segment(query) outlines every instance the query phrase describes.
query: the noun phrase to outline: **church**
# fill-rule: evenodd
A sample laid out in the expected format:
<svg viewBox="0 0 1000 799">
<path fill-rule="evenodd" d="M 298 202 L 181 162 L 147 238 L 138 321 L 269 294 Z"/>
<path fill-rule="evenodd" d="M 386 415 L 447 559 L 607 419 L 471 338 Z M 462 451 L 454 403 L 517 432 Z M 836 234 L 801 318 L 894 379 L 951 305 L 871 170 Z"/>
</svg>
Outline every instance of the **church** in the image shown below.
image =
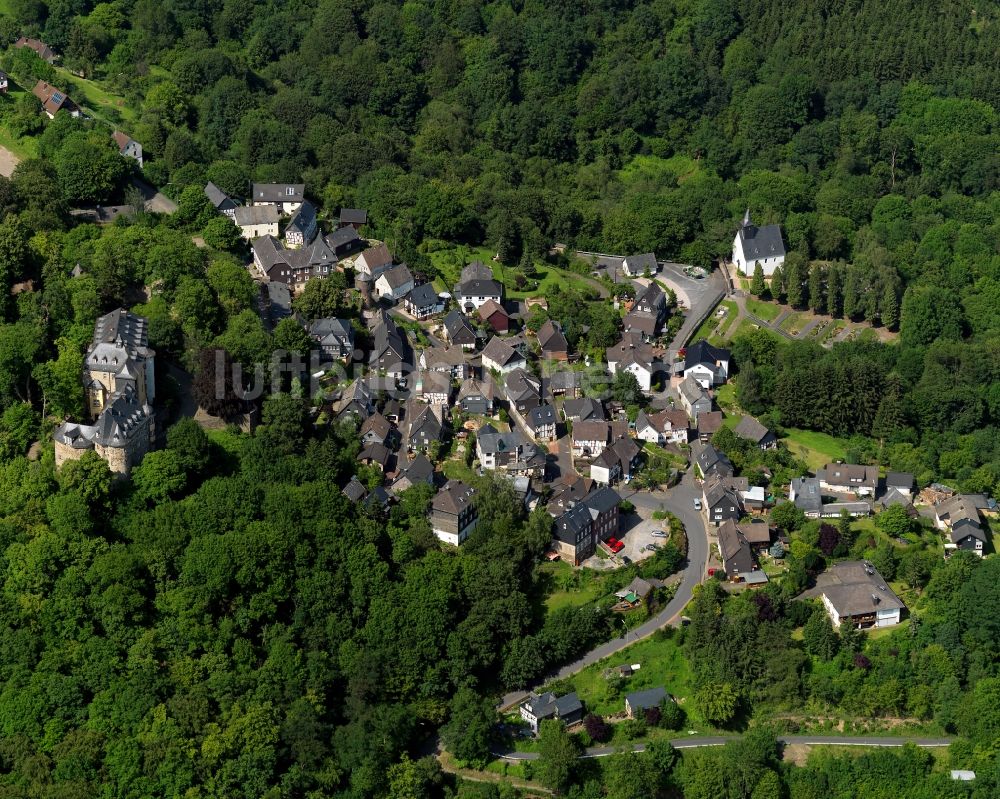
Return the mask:
<svg viewBox="0 0 1000 799">
<path fill-rule="evenodd" d="M 754 226 L 748 208 L 734 240 L 732 260 L 742 274 L 752 277 L 757 264 L 761 265 L 765 277 L 770 278 L 776 268 L 783 265 L 785 257 L 785 250 L 779 225 Z"/>
</svg>

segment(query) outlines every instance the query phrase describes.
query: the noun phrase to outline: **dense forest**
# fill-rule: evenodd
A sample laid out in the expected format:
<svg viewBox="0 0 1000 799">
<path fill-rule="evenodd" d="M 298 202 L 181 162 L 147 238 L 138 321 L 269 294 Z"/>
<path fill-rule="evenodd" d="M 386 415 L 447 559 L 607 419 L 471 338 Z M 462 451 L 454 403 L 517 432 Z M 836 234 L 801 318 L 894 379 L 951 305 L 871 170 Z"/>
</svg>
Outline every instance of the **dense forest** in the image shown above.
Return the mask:
<svg viewBox="0 0 1000 799">
<path fill-rule="evenodd" d="M 31 461 L 27 450 L 61 418 L 80 414 L 82 350 L 98 314 L 123 304 L 148 318 L 159 363 L 197 367 L 203 347 L 218 346 L 248 365 L 273 349 L 309 347 L 297 325 L 262 327 L 242 244 L 203 198 L 206 179 L 241 197 L 251 181 L 303 181 L 328 222 L 342 205 L 369 209 L 371 236 L 386 240 L 409 265 L 433 276 L 432 253 L 458 243 L 488 246 L 513 267 L 545 256 L 553 242 L 603 252 L 645 252 L 705 267 L 724 254 L 746 206 L 758 221 L 782 223 L 790 259 L 767 291 L 779 299 L 898 330 L 898 343 L 788 344 L 760 332 L 734 342 L 740 405 L 774 423 L 851 436 L 851 458 L 1000 494 L 1000 15 L 995 3 L 844 0 L 596 0 L 592 2 L 440 2 L 114 0 L 8 0 L 0 5 L 0 43 L 36 34 L 62 55 L 62 65 L 116 97 L 97 120 L 45 119 L 32 95 L 0 97 L 3 133 L 35 149 L 0 185 L 0 792 L 11 797 L 437 797 L 449 790 L 426 748 L 442 724 L 450 745 L 482 753 L 496 692 L 539 676 L 609 635 L 606 620 L 571 610 L 542 614 L 535 563 L 549 540 L 548 517 L 523 514 L 508 491 L 492 485 L 477 535 L 458 553 L 441 552 L 426 523 L 427 493 L 415 488 L 383 519 L 339 495 L 358 453 L 353 429 L 311 423 L 299 398 L 280 394 L 266 401 L 260 431 L 211 443 L 194 424 L 179 423 L 122 488 L 95 457 L 55 472 L 50 443 Z M 675 789 L 690 797 L 991 796 L 1000 784 L 996 755 L 998 690 L 997 561 L 955 560 L 917 571 L 928 598 L 919 623 L 878 642 L 845 641 L 785 591 L 727 600 L 707 589 L 695 604 L 685 649 L 723 723 L 757 703 L 914 716 L 962 736 L 953 755 L 982 775 L 974 790 L 944 782 L 920 752 L 879 753 L 788 770 L 766 738 L 693 756 L 622 759 L 596 779 L 566 777 L 560 787 L 578 795 L 629 799 Z M 179 202 L 169 218 L 141 211 L 104 228 L 77 222 L 68 211 L 82 204 L 135 201 L 125 179 L 133 167 L 116 153 L 106 122 L 125 130 L 145 147 L 144 177 Z M 7 49 L 0 64 L 23 89 L 45 79 L 73 93 L 82 85 L 25 49 Z M 314 282 L 296 303 L 306 316 L 358 316 L 341 277 Z M 612 337 L 618 320 L 605 308 L 587 311 L 588 338 Z M 551 305 L 573 336 L 583 335 L 574 296 Z M 460 796 L 507 796 L 507 788 L 460 786 Z"/>
</svg>

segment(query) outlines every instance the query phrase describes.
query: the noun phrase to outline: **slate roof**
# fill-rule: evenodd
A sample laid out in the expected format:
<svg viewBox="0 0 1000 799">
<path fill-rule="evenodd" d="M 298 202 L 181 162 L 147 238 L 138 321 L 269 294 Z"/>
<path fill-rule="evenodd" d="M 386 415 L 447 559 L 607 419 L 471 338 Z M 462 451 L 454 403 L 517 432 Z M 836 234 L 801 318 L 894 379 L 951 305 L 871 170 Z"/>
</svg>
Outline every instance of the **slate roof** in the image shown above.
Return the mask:
<svg viewBox="0 0 1000 799">
<path fill-rule="evenodd" d="M 657 263 L 655 254 L 651 252 L 631 255 L 626 257 L 623 262 L 623 266 L 631 275 L 643 275 L 647 267 L 651 274 L 655 274 L 657 270 Z"/>
<path fill-rule="evenodd" d="M 409 294 L 408 300 L 415 308 L 423 308 L 436 305 L 439 301 L 438 295 L 431 283 L 425 283 L 413 288 Z"/>
<path fill-rule="evenodd" d="M 341 225 L 362 225 L 367 224 L 368 218 L 368 214 L 367 210 L 361 209 L 341 208 L 339 218 Z"/>
<path fill-rule="evenodd" d="M 692 377 L 688 376 L 679 384 L 678 389 L 683 396 L 692 406 L 699 401 L 704 399 L 708 399 L 709 396 L 702 386 Z"/>
<path fill-rule="evenodd" d="M 253 183 L 252 188 L 252 201 L 263 203 L 291 203 L 304 201 L 304 184 L 264 183 Z M 291 194 L 287 193 L 289 189 L 293 190 Z"/>
<path fill-rule="evenodd" d="M 563 405 L 563 411 L 566 418 L 578 420 L 578 422 L 582 422 L 590 420 L 605 420 L 605 412 L 603 406 L 598 400 L 591 398 L 574 399 L 566 400 Z"/>
<path fill-rule="evenodd" d="M 626 696 L 625 700 L 627 704 L 633 712 L 659 706 L 668 695 L 665 688 L 661 687 L 656 687 L 631 693 Z"/>
<path fill-rule="evenodd" d="M 887 472 L 885 483 L 887 488 L 893 487 L 908 490 L 912 490 L 914 483 L 914 477 L 912 473 L 894 472 Z"/>
<path fill-rule="evenodd" d="M 829 463 L 817 472 L 817 478 L 829 485 L 866 487 L 874 489 L 878 481 L 878 468 L 874 466 L 836 463 Z"/>
<path fill-rule="evenodd" d="M 531 429 L 537 430 L 547 425 L 555 425 L 557 421 L 557 415 L 554 407 L 548 404 L 533 408 L 528 414 L 527 420 Z"/>
<path fill-rule="evenodd" d="M 392 256 L 386 244 L 382 243 L 364 250 L 358 257 L 357 262 L 359 263 L 363 262 L 369 271 L 374 271 L 392 264 L 393 260 Z M 340 230 L 349 230 L 352 228 L 344 228 Z"/>
<path fill-rule="evenodd" d="M 517 360 L 524 360 L 522 356 L 503 339 L 497 336 L 493 336 L 482 351 L 482 357 L 491 361 L 503 367 Z"/>
<path fill-rule="evenodd" d="M 491 279 L 482 280 L 477 279 L 461 282 L 457 288 L 459 296 L 464 298 L 472 296 L 483 297 L 502 297 L 502 286 L 498 281 Z"/>
<path fill-rule="evenodd" d="M 699 340 L 686 348 L 685 359 L 684 365 L 686 370 L 696 365 L 703 364 L 714 366 L 718 361 L 729 361 L 732 355 L 728 349 L 713 346 L 704 340 Z"/>
<path fill-rule="evenodd" d="M 758 444 L 767 436 L 770 431 L 757 420 L 750 416 L 744 416 L 734 429 L 734 433 L 741 438 L 752 442 Z"/>
<path fill-rule="evenodd" d="M 445 316 L 444 325 L 448 332 L 448 336 L 451 340 L 461 344 L 466 343 L 474 343 L 476 336 L 475 331 L 468 319 L 459 309 L 454 308 Z"/>
<path fill-rule="evenodd" d="M 756 520 L 748 523 L 737 524 L 738 529 L 749 544 L 769 544 L 772 538 L 770 525 L 764 521 Z"/>
<path fill-rule="evenodd" d="M 896 609 L 904 609 L 905 605 L 886 583 L 877 570 L 870 563 L 863 561 L 845 561 L 831 565 L 817 580 L 817 587 L 806 593 L 813 595 L 820 593 L 826 596 L 840 616 L 853 616 L 874 613 L 879 610 Z"/>
<path fill-rule="evenodd" d="M 335 230 L 323 237 L 328 247 L 339 255 L 341 254 L 356 242 L 360 242 L 361 240 L 359 235 L 353 227 L 349 226 Z"/>
<path fill-rule="evenodd" d="M 490 400 L 494 399 L 495 394 L 492 380 L 479 380 L 475 378 L 468 378 L 461 383 L 457 399 L 461 400 L 471 396 L 482 396 Z"/>
<path fill-rule="evenodd" d="M 727 519 L 718 527 L 718 540 L 720 555 L 727 575 L 737 573 L 753 571 L 754 567 L 753 555 L 747 542 L 732 519 Z"/>
<path fill-rule="evenodd" d="M 257 206 L 239 206 L 235 209 L 234 218 L 235 223 L 242 227 L 247 226 L 269 224 L 277 224 L 279 219 L 277 207 L 273 205 L 261 205 Z"/>
<path fill-rule="evenodd" d="M 310 230 L 315 231 L 317 219 L 317 210 L 312 203 L 306 200 L 300 206 L 292 216 L 286 228 L 285 234 L 287 239 L 288 232 L 297 232 L 305 236 Z"/>
<path fill-rule="evenodd" d="M 654 359 L 653 351 L 651 346 L 642 341 L 641 337 L 626 331 L 619 343 L 606 350 L 606 359 L 608 363 L 616 363 L 623 369 L 634 363 L 639 365 L 651 372 Z"/>
<path fill-rule="evenodd" d="M 357 503 L 367 495 L 367 491 L 356 475 L 351 477 L 350 481 L 346 484 L 342 491 L 343 495 L 349 499 L 353 503 Z"/>
<path fill-rule="evenodd" d="M 548 319 L 541 327 L 538 331 L 537 336 L 540 346 L 543 351 L 556 352 L 568 352 L 568 343 L 558 323 Z"/>
<path fill-rule="evenodd" d="M 441 512 L 457 515 L 474 501 L 475 489 L 458 480 L 449 480 L 437 493 L 432 503 L 432 511 Z"/>
<path fill-rule="evenodd" d="M 219 211 L 234 209 L 240 206 L 216 185 L 209 181 L 204 188 L 204 192 L 210 203 Z"/>
<path fill-rule="evenodd" d="M 744 254 L 747 260 L 754 260 L 785 255 L 785 249 L 782 238 L 780 225 L 767 225 L 759 228 L 751 222 L 749 209 L 748 208 L 738 234 L 740 238 Z"/>
<path fill-rule="evenodd" d="M 694 441 L 691 446 L 692 458 L 698 465 L 704 476 L 714 473 L 720 476 L 732 476 L 734 469 L 727 456 L 719 451 L 709 443 Z"/>
<path fill-rule="evenodd" d="M 382 273 L 382 275 L 377 279 L 385 281 L 393 291 L 413 281 L 413 276 L 408 267 L 404 264 L 399 264 Z"/>
<path fill-rule="evenodd" d="M 579 535 L 588 531 L 592 522 L 592 518 L 589 510 L 585 504 L 578 502 L 569 507 L 556 519 L 555 528 L 556 537 L 560 540 L 570 544 L 575 544 Z"/>
<path fill-rule="evenodd" d="M 806 477 L 793 478 L 790 489 L 795 491 L 794 505 L 804 512 L 820 512 L 822 507 L 822 495 L 818 478 Z"/>
<path fill-rule="evenodd" d="M 541 396 L 541 383 L 535 376 L 521 368 L 515 368 L 505 375 L 504 382 L 505 392 L 508 399 L 515 400 Z"/>
<path fill-rule="evenodd" d="M 460 284 L 475 280 L 482 280 L 493 281 L 493 276 L 492 269 L 481 261 L 474 261 L 462 268 L 459 282 Z"/>
<path fill-rule="evenodd" d="M 392 430 L 391 424 L 388 421 L 381 413 L 375 412 L 364 421 L 359 431 L 359 436 L 363 438 L 370 433 L 376 435 L 379 439 L 384 441 L 390 434 Z"/>
</svg>

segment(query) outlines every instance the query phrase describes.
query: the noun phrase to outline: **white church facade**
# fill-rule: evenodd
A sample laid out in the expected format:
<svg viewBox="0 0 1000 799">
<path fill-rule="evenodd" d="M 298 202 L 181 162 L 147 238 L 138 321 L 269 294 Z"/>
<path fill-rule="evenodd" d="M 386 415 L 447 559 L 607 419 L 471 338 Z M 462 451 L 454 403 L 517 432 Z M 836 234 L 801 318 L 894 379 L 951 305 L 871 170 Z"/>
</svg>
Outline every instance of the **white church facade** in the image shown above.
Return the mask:
<svg viewBox="0 0 1000 799">
<path fill-rule="evenodd" d="M 770 278 L 777 267 L 782 266 L 785 259 L 785 250 L 779 225 L 756 226 L 752 222 L 748 208 L 741 225 L 734 239 L 733 246 L 732 261 L 741 273 L 752 277 L 758 263 L 762 268 L 764 276 Z"/>
</svg>

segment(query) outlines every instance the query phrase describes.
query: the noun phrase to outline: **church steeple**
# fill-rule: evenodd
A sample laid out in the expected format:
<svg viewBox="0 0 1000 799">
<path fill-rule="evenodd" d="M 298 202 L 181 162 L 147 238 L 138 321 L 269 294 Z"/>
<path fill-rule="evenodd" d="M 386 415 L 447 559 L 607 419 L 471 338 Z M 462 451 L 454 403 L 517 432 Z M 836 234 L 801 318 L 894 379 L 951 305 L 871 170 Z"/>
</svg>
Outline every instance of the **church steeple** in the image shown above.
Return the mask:
<svg viewBox="0 0 1000 799">
<path fill-rule="evenodd" d="M 746 210 L 743 220 L 742 225 L 744 228 L 752 226 L 752 224 L 749 207 Z"/>
</svg>

